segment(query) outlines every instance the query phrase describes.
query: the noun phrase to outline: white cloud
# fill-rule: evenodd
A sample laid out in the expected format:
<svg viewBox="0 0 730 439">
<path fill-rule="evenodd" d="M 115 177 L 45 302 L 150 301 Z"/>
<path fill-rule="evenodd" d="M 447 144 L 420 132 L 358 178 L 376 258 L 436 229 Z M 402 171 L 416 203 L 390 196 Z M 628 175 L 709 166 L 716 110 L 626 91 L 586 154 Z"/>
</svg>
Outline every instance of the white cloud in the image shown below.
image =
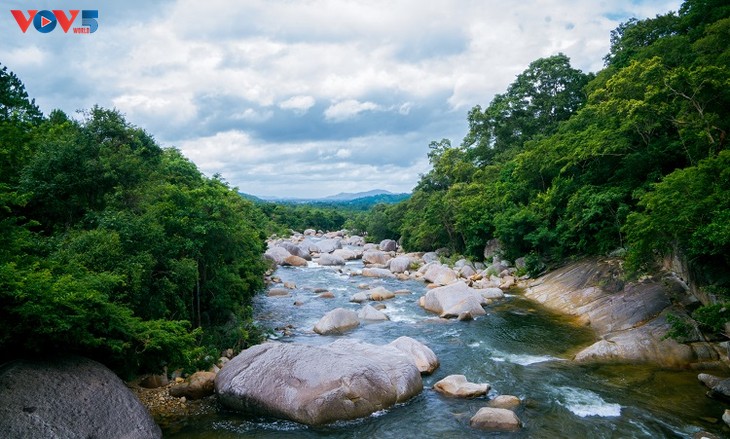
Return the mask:
<svg viewBox="0 0 730 439">
<path fill-rule="evenodd" d="M 285 100 L 279 104 L 279 107 L 286 110 L 292 110 L 298 114 L 303 114 L 307 112 L 311 107 L 315 105 L 316 101 L 314 97 L 305 95 L 301 95 L 295 96 Z"/>
<path fill-rule="evenodd" d="M 618 0 L 612 1 L 554 0 L 529 0 L 507 3 L 495 0 L 376 0 L 365 2 L 330 0 L 293 1 L 285 0 L 209 1 L 172 0 L 162 3 L 132 1 L 98 6 L 102 17 L 99 32 L 87 36 L 22 34 L 10 15 L 0 17 L 0 60 L 21 77 L 27 88 L 45 112 L 58 107 L 69 113 L 98 104 L 120 108 L 131 122 L 148 130 L 165 145 L 178 144 L 205 172 L 221 172 L 233 185 L 256 185 L 264 193 L 289 189 L 321 191 L 315 184 L 333 177 L 340 185 L 375 184 L 413 187 L 418 178 L 415 162 L 425 163 L 428 142 L 448 136 L 457 145 L 465 132 L 466 111 L 476 104 L 487 105 L 495 93 L 501 93 L 533 60 L 563 51 L 577 68 L 592 72 L 601 68 L 609 46 L 610 31 L 632 16 L 643 18 L 678 9 L 682 0 Z M 337 163 L 337 176 L 324 174 L 324 169 Z M 290 176 L 281 172 L 282 163 L 297 169 Z M 320 116 L 318 106 L 330 104 Z"/>
<path fill-rule="evenodd" d="M 360 102 L 354 99 L 350 99 L 341 101 L 331 105 L 323 112 L 326 119 L 334 122 L 338 122 L 353 118 L 362 112 L 367 111 L 379 110 L 382 107 L 372 102 Z"/>
</svg>

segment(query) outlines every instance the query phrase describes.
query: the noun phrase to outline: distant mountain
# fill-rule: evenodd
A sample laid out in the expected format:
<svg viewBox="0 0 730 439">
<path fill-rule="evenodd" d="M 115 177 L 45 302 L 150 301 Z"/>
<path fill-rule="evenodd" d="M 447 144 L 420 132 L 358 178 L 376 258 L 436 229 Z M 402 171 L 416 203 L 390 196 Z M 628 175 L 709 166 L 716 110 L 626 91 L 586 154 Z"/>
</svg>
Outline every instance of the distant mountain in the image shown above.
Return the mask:
<svg viewBox="0 0 730 439">
<path fill-rule="evenodd" d="M 396 194 L 386 190 L 376 189 L 368 191 L 353 193 L 340 193 L 335 195 L 319 198 L 290 198 L 268 197 L 258 197 L 244 193 L 240 193 L 241 196 L 255 202 L 264 202 L 288 204 L 304 204 L 315 205 L 325 207 L 342 207 L 357 210 L 366 210 L 375 205 L 380 203 L 391 204 L 397 203 L 410 197 L 410 194 L 404 193 Z"/>
<path fill-rule="evenodd" d="M 342 193 L 322 198 L 316 200 L 319 201 L 350 201 L 358 199 L 376 196 L 383 195 L 396 195 L 386 190 L 375 189 L 370 191 L 354 193 Z"/>
</svg>

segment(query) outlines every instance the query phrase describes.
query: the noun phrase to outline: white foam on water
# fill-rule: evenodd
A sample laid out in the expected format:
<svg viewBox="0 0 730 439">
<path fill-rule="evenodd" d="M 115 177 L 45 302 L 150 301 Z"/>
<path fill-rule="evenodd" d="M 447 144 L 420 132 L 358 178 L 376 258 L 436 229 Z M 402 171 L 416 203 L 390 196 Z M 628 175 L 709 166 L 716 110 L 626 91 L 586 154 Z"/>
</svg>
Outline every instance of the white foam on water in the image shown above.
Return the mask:
<svg viewBox="0 0 730 439">
<path fill-rule="evenodd" d="M 558 392 L 558 403 L 562 405 L 576 415 L 580 417 L 598 416 L 599 417 L 617 417 L 621 415 L 621 405 L 614 403 L 609 403 L 604 400 L 597 394 L 589 390 L 570 387 L 559 387 L 555 390 Z"/>
<path fill-rule="evenodd" d="M 477 347 L 481 346 L 481 342 L 478 341 L 473 343 L 467 344 L 468 347 L 473 348 L 479 348 Z"/>
<path fill-rule="evenodd" d="M 491 357 L 493 361 L 502 362 L 508 362 L 524 366 L 528 366 L 534 364 L 552 361 L 564 361 L 563 359 L 547 355 L 512 354 L 497 351 L 493 352 Z"/>
</svg>

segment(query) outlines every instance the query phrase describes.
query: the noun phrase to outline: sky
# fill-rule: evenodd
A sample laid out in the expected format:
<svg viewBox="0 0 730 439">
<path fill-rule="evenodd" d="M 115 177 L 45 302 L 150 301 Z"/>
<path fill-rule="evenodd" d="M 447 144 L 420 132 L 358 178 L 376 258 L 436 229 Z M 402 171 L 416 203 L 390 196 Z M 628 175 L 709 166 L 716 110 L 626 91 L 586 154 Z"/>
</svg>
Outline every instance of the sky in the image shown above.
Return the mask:
<svg viewBox="0 0 730 439">
<path fill-rule="evenodd" d="M 458 146 L 467 132 L 467 112 L 476 105 L 487 106 L 496 93 L 504 93 L 511 82 L 534 60 L 562 52 L 570 57 L 573 66 L 586 72 L 601 70 L 612 30 L 631 17 L 646 18 L 678 10 L 681 0 L 522 0 L 516 3 L 499 0 L 340 0 L 336 1 L 304 0 L 0 0 L 0 62 L 18 75 L 45 115 L 58 108 L 73 116 L 95 105 L 120 110 L 129 122 L 149 132 L 161 146 L 178 148 L 207 175 L 217 174 L 242 192 L 265 197 L 316 197 L 375 189 L 409 193 L 428 168 L 428 143 L 446 138 Z M 50 33 L 39 33 L 32 24 L 24 34 L 10 10 L 41 10 L 98 10 L 98 30 L 89 34 L 64 33 L 60 25 Z M 71 27 L 81 27 L 80 14 Z"/>
</svg>

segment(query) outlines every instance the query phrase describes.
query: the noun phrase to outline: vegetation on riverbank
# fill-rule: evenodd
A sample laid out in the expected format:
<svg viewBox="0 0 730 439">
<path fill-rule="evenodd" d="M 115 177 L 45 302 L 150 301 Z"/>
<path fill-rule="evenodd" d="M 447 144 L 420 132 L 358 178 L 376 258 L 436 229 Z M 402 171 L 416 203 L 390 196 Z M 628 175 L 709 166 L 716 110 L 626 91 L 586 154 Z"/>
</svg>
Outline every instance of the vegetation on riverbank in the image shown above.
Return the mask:
<svg viewBox="0 0 730 439">
<path fill-rule="evenodd" d="M 251 323 L 250 298 L 263 286 L 265 233 L 258 226 L 266 221 L 264 214 L 217 177 L 207 178 L 177 150 L 160 148 L 149 134 L 129 124 L 118 112 L 94 107 L 77 122 L 58 110 L 45 117 L 28 96 L 21 81 L 4 67 L 0 73 L 0 302 L 0 350 L 3 359 L 26 355 L 51 355 L 55 353 L 77 353 L 100 360 L 122 375 L 171 367 L 192 366 L 208 354 L 217 356 L 223 346 L 242 348 L 258 340 L 258 332 Z"/>
<path fill-rule="evenodd" d="M 499 238 L 506 258 L 511 260 L 527 255 L 535 265 L 555 263 L 576 255 L 625 254 L 628 268 L 636 273 L 651 271 L 664 256 L 681 254 L 687 261 L 695 283 L 711 287 L 707 295 L 719 303 L 697 314 L 716 329 L 726 322 L 730 284 L 730 151 L 726 150 L 730 128 L 730 5 L 720 0 L 686 0 L 678 11 L 644 20 L 630 20 L 612 32 L 610 52 L 605 58 L 605 68 L 593 76 L 574 69 L 563 54 L 534 61 L 502 94 L 496 96 L 486 108 L 475 106 L 468 115 L 469 130 L 461 144 L 454 147 L 448 139 L 432 143 L 429 157 L 433 167 L 419 182 L 411 198 L 400 204 L 375 208 L 363 222 L 368 233 L 376 239 L 399 238 L 407 250 L 431 250 L 442 247 L 480 259 L 487 240 Z"/>
</svg>

